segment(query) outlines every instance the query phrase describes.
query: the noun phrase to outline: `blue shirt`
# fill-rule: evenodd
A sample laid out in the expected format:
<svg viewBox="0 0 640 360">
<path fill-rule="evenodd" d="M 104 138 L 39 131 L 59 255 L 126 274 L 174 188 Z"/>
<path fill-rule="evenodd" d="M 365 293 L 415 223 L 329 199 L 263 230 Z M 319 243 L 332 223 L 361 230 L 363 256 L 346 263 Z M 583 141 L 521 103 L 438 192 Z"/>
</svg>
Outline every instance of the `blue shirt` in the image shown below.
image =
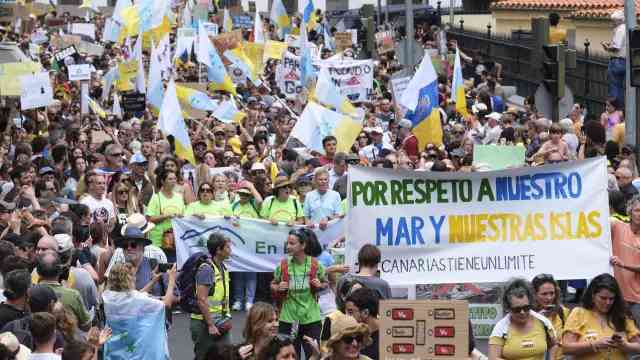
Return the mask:
<svg viewBox="0 0 640 360">
<path fill-rule="evenodd" d="M 324 194 L 320 194 L 316 189 L 306 194 L 304 205 L 304 216 L 312 222 L 315 223 L 319 223 L 323 218 L 335 217 L 342 214 L 341 205 L 341 198 L 338 192 L 331 190 L 327 190 Z"/>
</svg>

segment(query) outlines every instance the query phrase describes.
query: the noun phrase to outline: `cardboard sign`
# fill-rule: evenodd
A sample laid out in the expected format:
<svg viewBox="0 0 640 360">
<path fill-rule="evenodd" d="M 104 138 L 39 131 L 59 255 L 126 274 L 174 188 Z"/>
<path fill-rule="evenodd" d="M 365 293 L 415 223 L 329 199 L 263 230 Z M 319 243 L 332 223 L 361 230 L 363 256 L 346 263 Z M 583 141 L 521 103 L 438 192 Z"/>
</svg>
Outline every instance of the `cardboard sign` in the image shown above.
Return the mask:
<svg viewBox="0 0 640 360">
<path fill-rule="evenodd" d="M 379 32 L 375 34 L 375 38 L 378 51 L 380 54 L 389 52 L 394 50 L 394 31 L 382 31 L 384 32 Z"/>
<path fill-rule="evenodd" d="M 95 24 L 91 23 L 74 23 L 70 25 L 70 33 L 75 34 L 84 35 L 90 37 L 91 39 L 95 39 L 95 33 L 96 31 Z"/>
<path fill-rule="evenodd" d="M 125 112 L 144 112 L 146 104 L 146 99 L 145 94 L 137 93 L 132 93 L 122 94 L 122 99 L 121 104 Z"/>
<path fill-rule="evenodd" d="M 86 41 L 82 40 L 77 47 L 78 51 L 82 53 L 85 53 L 90 56 L 102 56 L 105 50 L 103 46 Z"/>
<path fill-rule="evenodd" d="M 469 317 L 472 325 L 474 337 L 477 339 L 488 339 L 494 326 L 503 316 L 502 304 L 469 304 Z"/>
<path fill-rule="evenodd" d="M 402 106 L 399 102 L 400 97 L 408 85 L 412 77 L 413 76 L 405 76 L 391 79 L 391 89 L 395 107 L 399 114 L 402 116 L 405 114 L 407 109 Z"/>
<path fill-rule="evenodd" d="M 20 77 L 21 91 L 21 95 L 20 99 L 21 105 L 21 110 L 25 110 L 48 106 L 53 102 L 53 91 L 48 71 L 33 75 L 25 75 Z"/>
<path fill-rule="evenodd" d="M 71 46 L 77 46 L 81 43 L 82 39 L 79 35 L 52 35 L 51 38 L 51 44 L 58 48 L 63 48 Z"/>
<path fill-rule="evenodd" d="M 92 66 L 89 64 L 82 64 L 78 65 L 68 65 L 68 80 L 73 81 L 90 80 L 91 78 Z"/>
<path fill-rule="evenodd" d="M 212 38 L 211 39 L 215 47 L 219 54 L 223 54 L 225 51 L 233 49 L 239 46 L 243 39 L 242 34 L 242 30 L 236 30 L 221 34 Z M 226 66 L 232 63 L 223 56 L 221 56 L 221 59 Z"/>
<path fill-rule="evenodd" d="M 525 162 L 526 147 L 520 145 L 510 146 L 482 145 L 475 145 L 473 153 L 473 165 L 485 167 L 489 170 L 500 170 L 510 168 L 522 167 Z"/>
<path fill-rule="evenodd" d="M 337 49 L 338 52 L 343 51 L 346 49 L 351 48 L 352 44 L 353 44 L 352 40 L 352 36 L 351 32 L 336 32 L 334 36 Z"/>
<path fill-rule="evenodd" d="M 397 360 L 430 359 L 468 359 L 469 347 L 468 341 L 469 335 L 469 310 L 467 301 L 453 300 L 381 300 L 380 305 L 380 360 L 391 359 Z"/>
</svg>

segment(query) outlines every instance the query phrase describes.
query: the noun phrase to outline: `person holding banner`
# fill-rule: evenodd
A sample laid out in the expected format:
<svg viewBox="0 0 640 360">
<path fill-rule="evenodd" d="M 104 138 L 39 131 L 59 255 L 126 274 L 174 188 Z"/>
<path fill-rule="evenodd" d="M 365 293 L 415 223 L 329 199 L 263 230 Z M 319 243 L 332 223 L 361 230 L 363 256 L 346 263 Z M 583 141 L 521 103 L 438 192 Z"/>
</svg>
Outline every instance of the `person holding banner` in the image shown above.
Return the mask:
<svg viewBox="0 0 640 360">
<path fill-rule="evenodd" d="M 569 309 L 560 304 L 560 289 L 558 284 L 552 275 L 548 274 L 539 274 L 532 279 L 532 284 L 535 295 L 536 311 L 545 316 L 551 321 L 559 341 L 562 335 L 565 323 L 569 315 Z M 556 359 L 560 359 L 563 357 L 561 347 L 556 353 Z"/>
<path fill-rule="evenodd" d="M 304 224 L 304 215 L 302 206 L 296 197 L 291 194 L 291 183 L 287 176 L 278 176 L 275 181 L 273 187 L 273 194 L 265 199 L 262 205 L 261 212 L 261 217 L 268 220 L 275 226 L 279 222 L 284 222 L 289 226 L 296 224 Z"/>
<path fill-rule="evenodd" d="M 523 279 L 515 279 L 504 285 L 502 300 L 503 309 L 507 312 L 506 316 L 497 323 L 491 333 L 489 341 L 489 360 L 504 359 L 509 360 L 516 359 L 530 359 L 542 360 L 546 358 L 553 359 L 557 348 L 555 332 L 552 324 L 546 317 L 532 310 L 535 299 L 529 284 Z"/>
<path fill-rule="evenodd" d="M 321 330 L 321 315 L 320 308 L 315 294 L 328 287 L 324 267 L 315 259 L 305 253 L 310 229 L 294 229 L 289 232 L 286 246 L 289 256 L 281 261 L 274 271 L 274 277 L 271 283 L 271 290 L 274 297 L 280 300 L 282 305 L 279 318 L 279 333 L 288 334 L 295 338 L 295 349 L 299 356 L 302 347 L 307 358 L 313 353 L 312 347 L 306 342 L 302 343 L 305 335 L 319 342 Z"/>
<path fill-rule="evenodd" d="M 566 321 L 562 341 L 563 352 L 577 360 L 593 360 L 600 359 L 621 360 L 627 358 L 630 354 L 640 352 L 640 334 L 632 318 L 625 315 L 625 302 L 618 284 L 614 277 L 608 274 L 601 274 L 594 278 L 589 285 L 582 299 L 582 306 L 574 308 Z"/>
<path fill-rule="evenodd" d="M 214 193 L 214 188 L 209 182 L 203 182 L 198 189 L 198 201 L 188 204 L 185 210 L 184 216 L 193 216 L 203 221 L 208 216 L 223 216 L 227 217 L 231 215 L 231 209 L 227 198 L 225 197 L 221 200 L 213 201 Z M 218 176 L 222 176 L 224 179 L 224 175 L 216 175 L 215 180 Z"/>
<path fill-rule="evenodd" d="M 166 254 L 169 260 L 175 260 L 175 245 L 172 230 L 171 219 L 175 217 L 182 217 L 184 212 L 185 206 L 184 198 L 181 193 L 175 191 L 177 184 L 177 176 L 175 171 L 166 170 L 159 173 L 159 179 L 160 191 L 154 194 L 150 200 L 145 214 L 150 222 L 157 225 L 149 232 L 149 238 L 155 246 L 161 247 Z"/>
<path fill-rule="evenodd" d="M 304 204 L 304 210 L 305 220 L 308 225 L 318 224 L 320 230 L 325 230 L 329 221 L 342 215 L 341 204 L 341 198 L 338 192 L 329 189 L 329 171 L 324 168 L 318 168 L 314 173 L 313 181 L 316 189 L 306 194 Z"/>
</svg>

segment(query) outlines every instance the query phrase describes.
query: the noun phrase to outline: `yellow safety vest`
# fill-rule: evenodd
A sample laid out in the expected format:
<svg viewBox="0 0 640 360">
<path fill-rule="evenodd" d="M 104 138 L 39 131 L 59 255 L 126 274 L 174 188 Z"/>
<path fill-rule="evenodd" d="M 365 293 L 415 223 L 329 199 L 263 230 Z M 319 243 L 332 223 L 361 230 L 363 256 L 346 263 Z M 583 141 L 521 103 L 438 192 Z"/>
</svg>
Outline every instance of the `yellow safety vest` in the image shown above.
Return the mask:
<svg viewBox="0 0 640 360">
<path fill-rule="evenodd" d="M 213 294 L 208 297 L 209 311 L 210 314 L 219 315 L 230 314 L 229 303 L 229 294 L 230 290 L 229 285 L 229 273 L 222 264 L 223 270 L 222 272 L 213 262 L 208 263 L 214 268 L 214 279 Z M 200 314 L 191 314 L 191 319 L 204 320 L 203 316 Z"/>
</svg>

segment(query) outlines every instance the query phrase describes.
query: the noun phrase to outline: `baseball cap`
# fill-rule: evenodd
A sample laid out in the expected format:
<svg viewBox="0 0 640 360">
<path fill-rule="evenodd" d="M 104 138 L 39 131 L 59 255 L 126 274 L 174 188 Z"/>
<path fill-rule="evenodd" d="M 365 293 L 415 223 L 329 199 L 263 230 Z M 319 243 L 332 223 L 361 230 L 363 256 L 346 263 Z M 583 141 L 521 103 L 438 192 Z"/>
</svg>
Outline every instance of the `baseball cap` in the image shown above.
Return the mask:
<svg viewBox="0 0 640 360">
<path fill-rule="evenodd" d="M 40 168 L 39 173 L 39 175 L 43 175 L 49 173 L 55 173 L 54 169 L 52 167 L 48 166 L 43 166 L 45 167 Z"/>
<path fill-rule="evenodd" d="M 63 253 L 71 250 L 75 247 L 74 246 L 71 236 L 67 234 L 57 234 L 53 236 L 57 243 L 57 252 L 59 253 Z"/>
<path fill-rule="evenodd" d="M 144 164 L 148 162 L 146 158 L 140 153 L 134 153 L 131 157 L 129 164 Z"/>
</svg>

